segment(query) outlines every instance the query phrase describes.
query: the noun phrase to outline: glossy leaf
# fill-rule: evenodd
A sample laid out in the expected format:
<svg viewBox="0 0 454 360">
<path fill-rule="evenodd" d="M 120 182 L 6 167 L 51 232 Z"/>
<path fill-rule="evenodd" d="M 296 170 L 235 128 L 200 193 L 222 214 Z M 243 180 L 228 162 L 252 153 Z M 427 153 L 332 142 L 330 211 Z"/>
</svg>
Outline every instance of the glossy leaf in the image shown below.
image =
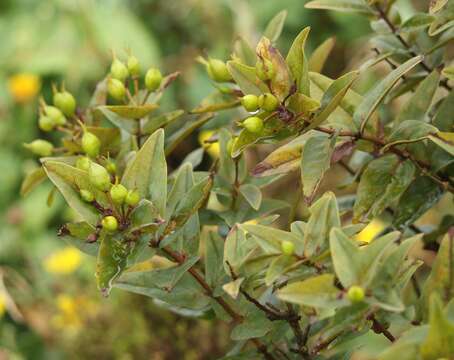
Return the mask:
<svg viewBox="0 0 454 360">
<path fill-rule="evenodd" d="M 227 66 L 231 75 L 244 94 L 250 94 L 259 95 L 268 91 L 266 84 L 261 81 L 256 75 L 255 67 L 246 65 L 236 61 L 228 61 Z"/>
<path fill-rule="evenodd" d="M 335 44 L 335 37 L 327 38 L 323 43 L 318 46 L 310 56 L 308 65 L 309 71 L 317 73 L 321 73 L 326 62 Z"/>
<path fill-rule="evenodd" d="M 264 36 L 269 39 L 273 43 L 277 41 L 281 34 L 287 15 L 287 10 L 283 10 L 276 14 L 273 18 L 268 24 L 264 32 Z"/>
</svg>

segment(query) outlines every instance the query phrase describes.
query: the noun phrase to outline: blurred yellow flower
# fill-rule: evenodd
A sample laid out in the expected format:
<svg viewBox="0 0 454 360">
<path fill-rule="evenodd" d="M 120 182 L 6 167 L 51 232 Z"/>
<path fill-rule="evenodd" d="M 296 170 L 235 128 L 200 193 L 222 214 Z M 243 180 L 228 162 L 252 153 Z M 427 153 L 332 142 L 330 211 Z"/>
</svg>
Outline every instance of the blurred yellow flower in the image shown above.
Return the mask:
<svg viewBox="0 0 454 360">
<path fill-rule="evenodd" d="M 6 310 L 6 302 L 3 295 L 0 294 L 0 319 L 5 314 Z"/>
<path fill-rule="evenodd" d="M 73 247 L 68 246 L 60 250 L 54 252 L 44 259 L 44 267 L 47 272 L 55 274 L 68 274 L 73 272 L 81 265 L 82 257 L 80 251 Z"/>
<path fill-rule="evenodd" d="M 88 298 L 84 296 L 73 297 L 66 294 L 59 294 L 56 299 L 56 304 L 58 309 L 58 313 L 52 317 L 52 324 L 55 328 L 64 330 L 66 332 L 78 332 L 83 326 L 84 320 L 90 317 L 95 316 L 98 310 L 97 304 L 93 302 Z"/>
<path fill-rule="evenodd" d="M 198 140 L 200 144 L 205 150 L 208 154 L 214 158 L 220 157 L 219 156 L 220 152 L 220 147 L 219 142 L 209 143 L 205 143 L 206 140 L 210 139 L 215 133 L 215 131 L 211 130 L 204 130 L 199 133 Z"/>
<path fill-rule="evenodd" d="M 24 73 L 20 73 L 9 77 L 8 82 L 8 87 L 11 94 L 15 101 L 22 103 L 25 103 L 31 100 L 36 96 L 40 89 L 41 85 L 39 77 L 35 75 L 31 74 Z"/>
<path fill-rule="evenodd" d="M 356 240 L 363 242 L 367 242 L 367 243 L 371 241 L 376 237 L 387 227 L 387 223 L 382 220 L 378 218 L 375 218 L 359 233 L 356 236 Z"/>
</svg>

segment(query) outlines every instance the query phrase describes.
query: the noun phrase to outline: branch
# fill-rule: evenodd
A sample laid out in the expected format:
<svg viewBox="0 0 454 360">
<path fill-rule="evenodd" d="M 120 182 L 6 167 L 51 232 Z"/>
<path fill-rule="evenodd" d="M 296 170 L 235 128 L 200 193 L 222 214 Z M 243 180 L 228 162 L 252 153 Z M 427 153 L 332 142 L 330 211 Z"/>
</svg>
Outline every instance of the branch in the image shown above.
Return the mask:
<svg viewBox="0 0 454 360">
<path fill-rule="evenodd" d="M 374 332 L 378 334 L 383 334 L 390 342 L 394 342 L 397 340 L 396 339 L 393 334 L 390 333 L 380 322 L 376 320 L 375 316 L 373 314 L 368 317 L 369 318 L 367 319 L 372 321 L 372 327 L 371 327 Z"/>
<path fill-rule="evenodd" d="M 214 296 L 213 290 L 211 288 L 205 280 L 202 274 L 200 274 L 198 270 L 193 267 L 191 267 L 188 271 L 193 277 L 204 289 L 207 295 L 217 302 L 229 315 L 233 320 L 234 322 L 239 323 L 243 322 L 243 317 L 239 314 L 221 297 Z M 266 347 L 260 340 L 256 339 L 251 339 L 251 341 L 256 347 L 261 354 L 268 360 L 275 360 L 275 357 L 270 353 L 268 351 Z M 182 264 L 186 261 L 185 257 L 169 248 L 170 247 L 164 247 L 160 249 L 169 256 L 180 264 Z"/>
<path fill-rule="evenodd" d="M 396 28 L 387 15 L 380 6 L 376 3 L 375 7 L 378 12 L 379 16 L 387 25 L 393 34 L 397 39 L 409 52 L 413 57 L 418 56 L 416 52 L 412 50 L 410 45 L 398 32 Z M 426 72 L 430 73 L 435 69 L 433 69 L 423 61 L 420 64 Z M 452 88 L 448 83 L 446 79 L 443 79 L 440 83 L 443 87 L 451 92 Z"/>
</svg>

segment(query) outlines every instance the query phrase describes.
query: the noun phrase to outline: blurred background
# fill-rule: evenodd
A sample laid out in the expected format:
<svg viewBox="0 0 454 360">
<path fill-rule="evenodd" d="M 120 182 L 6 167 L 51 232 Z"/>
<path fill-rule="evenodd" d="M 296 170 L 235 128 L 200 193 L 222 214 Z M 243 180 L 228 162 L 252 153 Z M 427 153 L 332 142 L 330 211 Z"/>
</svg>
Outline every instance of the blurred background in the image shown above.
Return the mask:
<svg viewBox="0 0 454 360">
<path fill-rule="evenodd" d="M 254 42 L 276 12 L 286 9 L 290 12 L 278 47 L 285 53 L 296 35 L 305 26 L 312 25 L 308 47 L 312 49 L 330 36 L 336 36 L 336 46 L 325 70 L 326 75 L 337 76 L 363 56 L 357 50 L 367 39 L 369 24 L 357 16 L 304 9 L 305 0 L 177 0 L 0 0 L 0 299 L 0 359 L 214 359 L 227 351 L 228 337 L 226 326 L 206 320 L 182 318 L 154 305 L 152 299 L 114 290 L 110 299 L 103 299 L 97 290 L 94 278 L 94 261 L 59 240 L 56 235 L 57 227 L 72 216 L 57 193 L 51 202 L 50 183 L 44 183 L 23 199 L 19 194 L 21 181 L 24 175 L 38 165 L 22 147 L 22 143 L 41 137 L 37 125 L 37 102 L 41 94 L 50 101 L 51 83 L 65 81 L 66 88 L 76 95 L 79 104 L 86 105 L 96 83 L 107 73 L 113 49 L 121 56 L 130 51 L 138 57 L 145 68 L 152 65 L 161 67 L 163 72 L 182 71 L 182 75 L 165 94 L 163 106 L 190 109 L 212 90 L 204 69 L 194 61 L 195 57 L 202 54 L 225 59 L 229 56 L 232 43 L 238 33 Z M 188 147 L 197 146 L 197 137 L 189 141 Z"/>
</svg>

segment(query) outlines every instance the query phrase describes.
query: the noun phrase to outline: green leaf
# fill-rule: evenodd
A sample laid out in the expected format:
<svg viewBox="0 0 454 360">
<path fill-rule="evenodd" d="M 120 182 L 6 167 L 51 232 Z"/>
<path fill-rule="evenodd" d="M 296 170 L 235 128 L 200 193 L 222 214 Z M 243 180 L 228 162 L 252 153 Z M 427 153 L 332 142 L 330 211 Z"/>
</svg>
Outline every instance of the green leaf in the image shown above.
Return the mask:
<svg viewBox="0 0 454 360">
<path fill-rule="evenodd" d="M 220 111 L 237 107 L 240 105 L 240 100 L 230 94 L 226 94 L 216 91 L 202 100 L 202 102 L 195 108 L 190 111 L 190 114 L 200 114 Z"/>
<path fill-rule="evenodd" d="M 222 287 L 225 292 L 231 297 L 236 300 L 239 294 L 241 285 L 244 280 L 244 278 L 239 278 L 235 280 L 225 284 Z"/>
<path fill-rule="evenodd" d="M 445 67 L 444 67 L 442 71 L 442 75 L 444 76 L 449 80 L 454 80 L 454 65 L 449 66 Z"/>
<path fill-rule="evenodd" d="M 86 222 L 79 222 L 77 223 L 69 223 L 64 225 L 60 230 L 59 234 L 68 244 L 77 248 L 81 251 L 91 256 L 97 256 L 99 247 L 99 242 L 88 242 L 87 240 L 89 236 L 95 232 L 95 230 L 93 226 Z"/>
<path fill-rule="evenodd" d="M 231 154 L 227 151 L 229 142 L 232 140 L 232 136 L 228 130 L 223 128 L 218 132 L 219 140 L 220 151 L 219 158 L 219 165 L 218 174 L 223 178 L 230 184 L 233 184 L 235 181 L 235 163 L 231 156 Z"/>
<path fill-rule="evenodd" d="M 394 154 L 390 154 L 374 160 L 368 164 L 361 177 L 357 192 L 357 198 L 353 209 L 355 221 L 360 221 L 364 216 L 371 218 L 378 216 L 388 206 L 398 199 L 411 183 L 415 171 L 415 167 L 411 161 L 400 162 L 398 157 Z"/>
<path fill-rule="evenodd" d="M 167 191 L 167 168 L 164 150 L 164 131 L 160 129 L 150 136 L 133 158 L 128 164 L 121 180 L 122 184 L 129 189 L 136 189 L 142 198 L 146 198 L 152 201 L 163 218 L 165 214 Z"/>
<path fill-rule="evenodd" d="M 304 146 L 301 159 L 301 179 L 303 187 L 303 192 L 307 202 L 311 203 L 326 171 L 330 168 L 331 158 L 334 148 L 336 140 L 335 136 L 331 138 L 325 135 L 317 135 L 309 138 Z"/>
<path fill-rule="evenodd" d="M 281 300 L 301 305 L 319 308 L 330 307 L 337 302 L 336 300 L 339 290 L 334 285 L 334 274 L 324 274 L 305 279 L 307 280 L 292 283 L 277 291 L 277 295 Z"/>
<path fill-rule="evenodd" d="M 256 243 L 252 241 L 247 241 L 244 231 L 237 226 L 233 226 L 227 236 L 225 240 L 224 249 L 224 260 L 223 262 L 225 273 L 230 276 L 232 275 L 230 271 L 229 264 L 235 273 L 235 274 L 239 274 L 240 270 L 242 266 L 249 258 L 254 252 L 257 247 Z"/>
<path fill-rule="evenodd" d="M 266 251 L 269 249 L 273 251 L 274 253 L 279 254 L 281 253 L 281 243 L 284 241 L 288 241 L 292 242 L 295 246 L 295 253 L 302 256 L 303 250 L 303 243 L 301 239 L 293 233 L 270 227 L 262 225 L 256 225 L 245 223 L 238 226 L 242 229 L 253 235 L 259 239 L 259 245 Z"/>
<path fill-rule="evenodd" d="M 188 163 L 182 165 L 179 169 L 177 173 L 170 192 L 169 191 L 167 202 L 166 218 L 169 219 L 174 212 L 176 207 L 179 202 L 187 193 L 194 185 L 194 178 L 193 174 L 192 165 Z"/>
<path fill-rule="evenodd" d="M 131 119 L 140 119 L 148 115 L 159 107 L 155 104 L 146 104 L 144 105 L 131 106 L 129 105 L 120 105 L 104 106 L 104 108 L 116 114 L 122 118 Z"/>
<path fill-rule="evenodd" d="M 277 48 L 272 45 L 269 39 L 263 37 L 258 44 L 256 50 L 257 55 L 260 59 L 269 60 L 272 64 L 276 74 L 269 80 L 271 93 L 275 95 L 282 102 L 289 94 L 293 84 L 290 73 L 291 71 L 289 67 Z"/>
<path fill-rule="evenodd" d="M 267 269 L 265 278 L 265 282 L 266 286 L 270 286 L 283 275 L 292 268 L 296 261 L 296 257 L 285 255 L 280 255 L 272 261 Z"/>
<path fill-rule="evenodd" d="M 165 155 L 167 156 L 173 152 L 181 142 L 189 136 L 194 133 L 195 130 L 199 128 L 212 119 L 214 115 L 211 113 L 203 114 L 195 120 L 185 122 L 184 125 L 165 139 Z"/>
<path fill-rule="evenodd" d="M 252 184 L 244 184 L 240 186 L 239 190 L 240 192 L 253 209 L 258 210 L 260 207 L 262 199 L 262 194 L 259 188 L 256 186 Z"/>
<path fill-rule="evenodd" d="M 51 161 L 44 161 L 43 166 L 47 175 L 61 193 L 70 207 L 74 210 L 86 221 L 91 225 L 95 225 L 99 219 L 99 215 L 97 211 L 93 206 L 82 199 L 79 193 L 80 189 L 85 189 L 91 191 L 99 202 L 106 203 L 105 196 L 104 194 L 93 187 L 89 181 L 87 172 L 61 162 Z"/>
<path fill-rule="evenodd" d="M 421 30 L 427 27 L 434 21 L 435 17 L 432 15 L 424 13 L 418 13 L 405 20 L 403 23 L 400 27 L 400 31 L 404 32 L 417 30 Z"/>
<path fill-rule="evenodd" d="M 395 69 L 376 85 L 367 93 L 362 102 L 356 110 L 354 114 L 354 120 L 356 125 L 360 127 L 361 134 L 363 132 L 369 119 L 373 113 L 399 79 L 417 65 L 423 60 L 423 56 L 417 56 L 407 61 Z"/>
<path fill-rule="evenodd" d="M 338 228 L 334 228 L 330 234 L 330 245 L 331 255 L 335 272 L 340 281 L 346 289 L 353 285 L 359 285 L 367 288 L 376 274 L 377 268 L 383 255 L 384 255 L 387 249 L 393 242 L 399 238 L 400 233 L 396 232 L 390 233 L 377 239 L 366 245 L 360 248 L 358 242 L 349 238 Z"/>
<path fill-rule="evenodd" d="M 450 3 L 444 10 L 435 15 L 435 20 L 430 24 L 428 32 L 429 36 L 435 36 L 453 27 L 454 25 L 454 7 Z"/>
<path fill-rule="evenodd" d="M 204 204 L 208 198 L 213 184 L 213 177 L 210 175 L 203 179 L 197 183 L 185 194 L 176 207 L 174 212 L 171 217 L 170 222 L 173 227 L 177 228 L 182 226 L 188 221 L 190 217 L 198 211 Z"/>
<path fill-rule="evenodd" d="M 321 73 L 326 62 L 335 44 L 335 39 L 336 38 L 332 37 L 325 40 L 322 44 L 317 47 L 311 55 L 309 59 L 308 67 L 311 72 Z"/>
<path fill-rule="evenodd" d="M 427 113 L 430 108 L 433 98 L 438 88 L 440 76 L 439 71 L 435 70 L 426 77 L 418 86 L 413 94 L 407 102 L 402 107 L 395 121 L 398 124 L 406 120 L 415 120 L 424 121 Z"/>
<path fill-rule="evenodd" d="M 307 59 L 305 55 L 304 47 L 311 27 L 305 27 L 299 34 L 295 39 L 286 57 L 286 61 L 294 80 L 296 81 L 297 89 L 299 92 L 307 96 L 310 96 L 310 88 L 308 72 L 308 68 L 309 68 Z"/>
<path fill-rule="evenodd" d="M 259 95 L 269 91 L 265 83 L 262 82 L 256 75 L 255 67 L 246 65 L 236 61 L 228 61 L 227 64 L 228 69 L 231 75 L 244 94 L 250 94 Z"/>
<path fill-rule="evenodd" d="M 438 184 L 428 177 L 424 176 L 419 176 L 413 181 L 400 198 L 397 208 L 393 223 L 396 226 L 407 226 L 416 220 L 439 200 L 443 193 L 443 191 Z"/>
<path fill-rule="evenodd" d="M 177 110 L 168 112 L 155 117 L 150 118 L 143 124 L 142 129 L 142 133 L 147 134 L 151 134 L 160 128 L 163 128 L 168 125 L 172 123 L 178 119 L 184 114 L 184 110 Z"/>
<path fill-rule="evenodd" d="M 359 75 L 359 71 L 353 71 L 342 76 L 337 79 L 331 84 L 323 95 L 321 102 L 321 106 L 318 112 L 314 118 L 306 129 L 308 130 L 313 129 L 322 124 L 329 116 L 340 104 L 342 100 L 353 83 Z"/>
<path fill-rule="evenodd" d="M 215 288 L 222 283 L 222 280 L 225 276 L 223 269 L 224 247 L 224 239 L 218 235 L 215 231 L 209 231 L 205 239 L 205 276 L 207 282 L 211 288 Z"/>
<path fill-rule="evenodd" d="M 427 336 L 420 348 L 421 354 L 423 360 L 429 360 L 445 358 L 452 358 L 454 355 L 454 324 L 449 321 L 444 314 L 441 300 L 437 294 L 432 294 L 430 298 L 429 321 L 430 328 Z"/>
<path fill-rule="evenodd" d="M 295 170 L 300 166 L 302 149 L 307 140 L 313 136 L 315 132 L 307 132 L 297 137 L 288 143 L 278 148 L 272 152 L 262 161 L 256 165 L 252 172 L 254 176 L 266 176 L 289 173 Z"/>
<path fill-rule="evenodd" d="M 429 10 L 430 14 L 434 14 L 441 10 L 448 2 L 450 0 L 432 0 L 430 1 Z"/>
<path fill-rule="evenodd" d="M 124 130 L 130 134 L 136 134 L 138 131 L 138 126 L 139 122 L 133 119 L 130 119 L 124 118 L 115 113 L 111 111 L 106 107 L 105 106 L 101 106 L 97 108 L 96 107 L 96 111 L 100 111 L 112 124 L 119 128 Z"/>
<path fill-rule="evenodd" d="M 246 316 L 243 322 L 239 324 L 234 327 L 231 333 L 231 339 L 235 341 L 239 341 L 254 338 L 260 338 L 264 336 L 272 329 L 272 325 L 271 321 L 267 319 L 265 315 L 261 312 L 256 311 Z"/>
<path fill-rule="evenodd" d="M 21 196 L 25 196 L 28 194 L 46 179 L 46 173 L 43 167 L 38 167 L 27 174 L 24 179 L 21 185 L 20 194 Z"/>
<path fill-rule="evenodd" d="M 254 50 L 244 38 L 240 37 L 238 37 L 234 44 L 234 60 L 240 63 L 242 63 L 249 66 L 255 67 L 256 61 L 256 55 Z"/>
<path fill-rule="evenodd" d="M 269 39 L 273 43 L 277 41 L 281 34 L 287 15 L 287 10 L 282 10 L 269 22 L 264 32 L 264 36 Z"/>
<path fill-rule="evenodd" d="M 331 192 L 326 192 L 323 196 L 314 203 L 310 208 L 311 215 L 305 228 L 304 237 L 304 255 L 309 258 L 320 254 L 328 248 L 329 236 L 330 232 L 333 227 L 337 227 L 341 226 L 339 212 L 335 195 Z"/>
<path fill-rule="evenodd" d="M 406 120 L 394 126 L 396 127 L 389 136 L 387 146 L 393 145 L 402 141 L 411 141 L 416 139 L 425 138 L 430 134 L 434 134 L 438 132 L 438 129 L 432 125 L 426 123 L 418 120 Z"/>
<path fill-rule="evenodd" d="M 159 227 L 164 221 L 160 216 L 159 211 L 152 202 L 146 199 L 142 199 L 140 203 L 134 208 L 130 215 L 130 232 L 140 231 L 144 233 L 152 233 L 156 232 Z"/>
<path fill-rule="evenodd" d="M 448 153 L 452 156 L 454 156 L 454 132 L 438 132 L 437 134 L 433 135 L 429 135 L 429 139 Z"/>
<path fill-rule="evenodd" d="M 305 7 L 311 9 L 320 9 L 333 10 L 343 12 L 350 12 L 364 14 L 373 16 L 374 12 L 370 6 L 363 0 L 314 0 L 316 1 L 311 1 L 305 4 Z"/>
<path fill-rule="evenodd" d="M 429 308 L 429 299 L 432 294 L 438 294 L 445 304 L 454 297 L 454 286 L 452 282 L 454 278 L 454 253 L 453 249 L 454 245 L 454 237 L 448 233 L 442 239 L 437 255 L 436 259 L 433 265 L 429 276 L 424 284 L 422 300 L 425 308 Z"/>
<path fill-rule="evenodd" d="M 96 267 L 96 276 L 98 287 L 104 296 L 108 296 L 111 290 L 113 281 L 120 275 L 126 266 L 127 262 L 127 257 L 131 250 L 129 242 L 123 241 L 120 236 L 114 236 L 106 231 L 102 231 L 99 240 L 100 244 Z"/>
</svg>

